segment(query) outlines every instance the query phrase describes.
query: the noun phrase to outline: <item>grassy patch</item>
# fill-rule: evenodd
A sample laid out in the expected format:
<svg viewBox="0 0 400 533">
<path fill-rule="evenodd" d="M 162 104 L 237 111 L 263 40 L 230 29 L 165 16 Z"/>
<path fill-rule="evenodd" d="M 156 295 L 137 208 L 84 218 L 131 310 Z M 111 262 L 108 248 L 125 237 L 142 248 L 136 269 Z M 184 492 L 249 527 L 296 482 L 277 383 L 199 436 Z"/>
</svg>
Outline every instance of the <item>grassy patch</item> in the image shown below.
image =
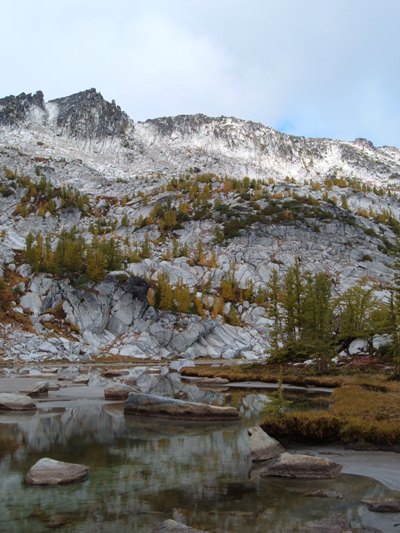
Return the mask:
<svg viewBox="0 0 400 533">
<path fill-rule="evenodd" d="M 297 366 L 293 367 L 288 365 L 282 368 L 281 365 L 253 363 L 254 364 L 235 365 L 220 367 L 209 365 L 195 367 L 185 368 L 181 371 L 183 375 L 201 377 L 221 377 L 233 382 L 244 381 L 260 381 L 266 383 L 278 383 L 281 377 L 284 383 L 292 385 L 301 386 L 323 387 L 336 388 L 345 385 L 357 384 L 371 387 L 380 386 L 387 380 L 387 376 L 375 373 L 371 379 L 368 368 L 360 367 L 358 373 L 351 369 L 351 372 L 334 375 L 321 375 L 309 368 Z"/>
<path fill-rule="evenodd" d="M 338 442 L 352 447 L 361 448 L 400 449 L 400 383 L 391 381 L 386 381 L 385 385 L 373 382 L 371 377 L 371 382 L 357 385 L 345 385 L 335 390 L 332 397 L 332 404 L 329 411 L 294 411 L 283 414 L 268 413 L 262 426 L 270 435 L 287 442 L 323 443 Z"/>
</svg>

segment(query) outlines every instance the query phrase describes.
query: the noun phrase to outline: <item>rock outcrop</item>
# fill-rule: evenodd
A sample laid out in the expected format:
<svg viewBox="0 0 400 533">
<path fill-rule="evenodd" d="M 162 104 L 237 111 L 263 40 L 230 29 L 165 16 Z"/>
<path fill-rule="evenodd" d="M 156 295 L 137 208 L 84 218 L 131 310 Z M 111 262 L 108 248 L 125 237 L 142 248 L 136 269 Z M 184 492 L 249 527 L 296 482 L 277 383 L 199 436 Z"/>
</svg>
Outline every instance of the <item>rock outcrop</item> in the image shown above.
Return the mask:
<svg viewBox="0 0 400 533">
<path fill-rule="evenodd" d="M 99 92 L 92 88 L 72 95 L 52 100 L 48 104 L 54 116 L 56 114 L 56 122 L 57 128 L 60 133 L 75 137 L 86 138 L 102 138 L 112 136 L 120 136 L 124 135 L 131 121 L 126 113 L 124 113 L 118 105 L 106 101 Z"/>
<path fill-rule="evenodd" d="M 160 417 L 167 417 L 191 420 L 205 421 L 210 420 L 238 420 L 239 416 L 237 410 L 231 407 L 224 407 L 192 402 L 159 396 L 137 393 L 130 393 L 125 403 L 124 411 L 126 415 L 130 415 Z"/>
</svg>

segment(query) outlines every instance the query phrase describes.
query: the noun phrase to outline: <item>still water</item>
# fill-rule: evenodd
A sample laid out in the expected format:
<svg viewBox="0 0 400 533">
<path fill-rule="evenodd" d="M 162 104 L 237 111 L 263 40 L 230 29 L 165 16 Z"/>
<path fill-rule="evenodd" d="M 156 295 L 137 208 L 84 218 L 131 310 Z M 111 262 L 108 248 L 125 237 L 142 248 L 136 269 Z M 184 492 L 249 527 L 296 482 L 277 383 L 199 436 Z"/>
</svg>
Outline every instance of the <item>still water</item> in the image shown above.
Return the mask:
<svg viewBox="0 0 400 533">
<path fill-rule="evenodd" d="M 55 527 L 64 532 L 148 532 L 159 522 L 171 517 L 175 508 L 181 513 L 189 525 L 212 532 L 267 532 L 272 533 L 306 531 L 305 527 L 320 519 L 339 514 L 351 519 L 356 532 L 361 522 L 374 525 L 384 531 L 397 531 L 391 517 L 372 515 L 360 501 L 394 494 L 375 480 L 359 476 L 342 475 L 336 480 L 321 481 L 265 480 L 250 472 L 251 465 L 246 427 L 254 422 L 250 417 L 252 406 L 260 404 L 258 396 L 243 397 L 242 422 L 211 425 L 193 423 L 184 425 L 170 420 L 142 419 L 124 415 L 122 405 L 117 403 L 106 404 L 92 400 L 60 404 L 42 403 L 38 412 L 33 414 L 0 414 L 0 531 L 33 533 L 47 531 Z M 90 467 L 90 475 L 85 482 L 59 487 L 32 487 L 24 485 L 24 477 L 28 469 L 41 457 L 50 457 L 55 459 L 86 464 Z M 344 497 L 311 497 L 303 494 L 315 490 L 335 491 Z"/>
</svg>

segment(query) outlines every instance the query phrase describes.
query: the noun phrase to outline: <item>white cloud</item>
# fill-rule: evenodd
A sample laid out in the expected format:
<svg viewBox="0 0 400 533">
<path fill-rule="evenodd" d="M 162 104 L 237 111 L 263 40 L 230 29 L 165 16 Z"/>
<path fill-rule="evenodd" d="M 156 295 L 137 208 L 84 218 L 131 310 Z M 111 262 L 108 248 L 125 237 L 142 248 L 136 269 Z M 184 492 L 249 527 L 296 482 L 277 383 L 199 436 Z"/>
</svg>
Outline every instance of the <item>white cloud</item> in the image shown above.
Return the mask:
<svg viewBox="0 0 400 533">
<path fill-rule="evenodd" d="M 105 0 L 44 0 L 34 3 L 29 0 L 18 0 L 3 7 L 0 45 L 3 51 L 0 91 L 1 95 L 42 89 L 49 99 L 95 86 L 109 99 L 113 98 L 136 119 L 172 114 L 202 112 L 215 115 L 225 114 L 256 120 L 272 125 L 291 124 L 290 129 L 297 134 L 345 137 L 365 136 L 380 144 L 400 144 L 400 111 L 397 101 L 400 79 L 397 69 L 400 53 L 397 25 L 400 14 L 400 3 L 396 0 L 382 0 L 378 3 L 358 0 L 336 0 L 330 3 L 317 0 L 225 0 L 151 0 L 117 0 L 112 4 Z"/>
</svg>

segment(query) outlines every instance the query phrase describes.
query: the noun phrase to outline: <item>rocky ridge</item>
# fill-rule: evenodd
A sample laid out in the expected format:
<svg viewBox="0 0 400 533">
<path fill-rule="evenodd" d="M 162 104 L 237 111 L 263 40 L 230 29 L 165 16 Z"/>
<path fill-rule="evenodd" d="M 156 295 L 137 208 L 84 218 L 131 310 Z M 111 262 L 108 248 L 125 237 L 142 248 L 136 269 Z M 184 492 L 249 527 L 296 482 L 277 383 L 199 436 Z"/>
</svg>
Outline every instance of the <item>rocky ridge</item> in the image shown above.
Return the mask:
<svg viewBox="0 0 400 533">
<path fill-rule="evenodd" d="M 341 174 L 377 182 L 400 179 L 400 151 L 394 147 L 377 148 L 369 141 L 362 139 L 351 141 L 336 141 L 328 139 L 309 139 L 282 134 L 264 125 L 231 117 L 210 117 L 200 114 L 158 118 L 136 123 L 113 102 L 109 103 L 94 88 L 79 93 L 45 102 L 42 91 L 0 99 L 0 124 L 2 128 L 0 138 L 5 144 L 18 146 L 32 155 L 78 158 L 99 171 L 106 171 L 109 176 L 127 178 L 139 174 L 151 176 L 155 173 L 176 175 L 196 167 L 199 171 L 239 177 L 247 176 L 259 178 L 271 177 L 281 179 L 287 176 L 300 180 Z"/>
</svg>

